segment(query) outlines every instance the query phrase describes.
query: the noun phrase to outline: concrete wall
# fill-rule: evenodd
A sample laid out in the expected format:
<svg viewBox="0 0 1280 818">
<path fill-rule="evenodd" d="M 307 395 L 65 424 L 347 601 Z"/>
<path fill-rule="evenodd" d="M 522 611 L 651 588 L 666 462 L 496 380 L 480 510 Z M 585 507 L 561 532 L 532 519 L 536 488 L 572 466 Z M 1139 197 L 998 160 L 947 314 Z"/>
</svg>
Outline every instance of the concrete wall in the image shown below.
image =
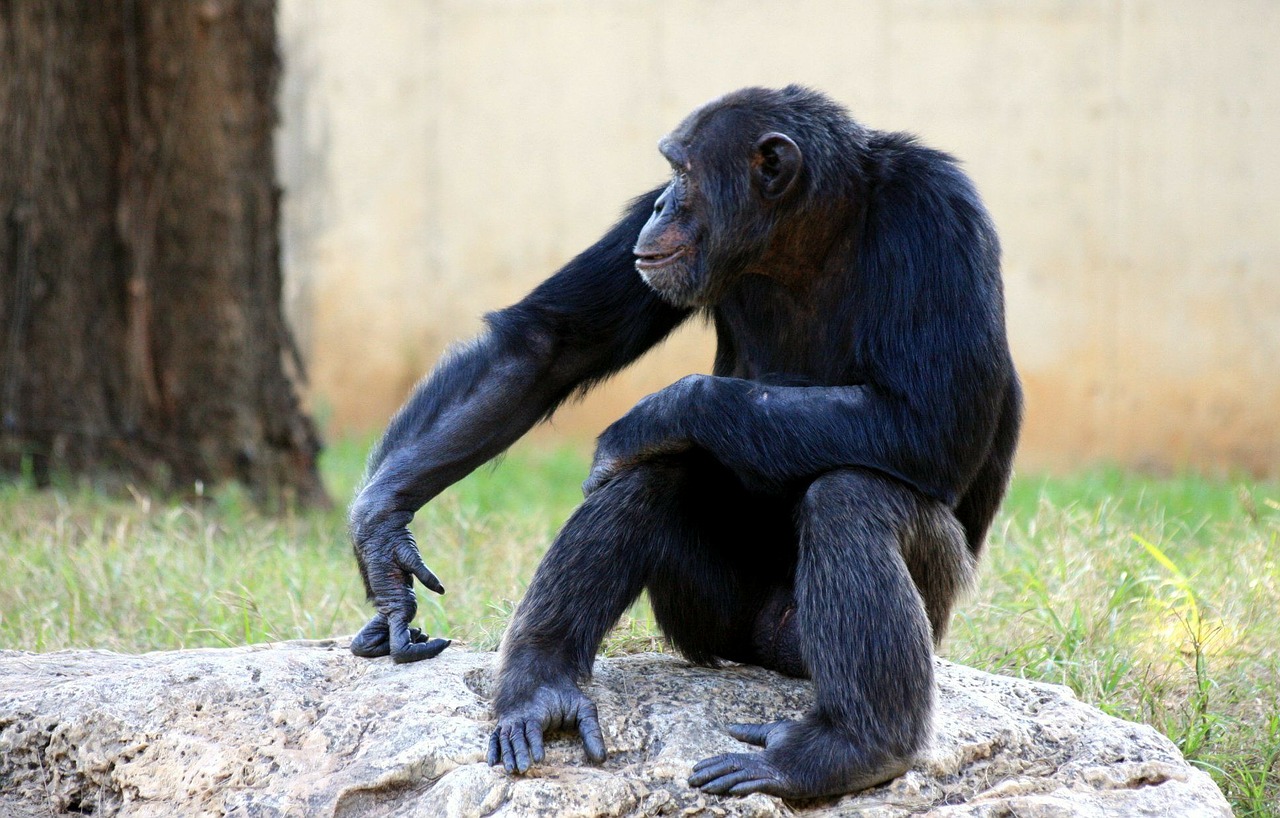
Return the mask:
<svg viewBox="0 0 1280 818">
<path fill-rule="evenodd" d="M 1272 0 L 920 0 L 869 2 L 802 0 L 786 4 L 703 0 L 281 0 L 281 38 L 286 68 L 279 151 L 285 198 L 286 268 L 292 315 L 310 365 L 314 404 L 336 431 L 380 427 L 448 342 L 474 334 L 482 313 L 513 301 L 605 230 L 629 197 L 666 178 L 655 141 L 696 105 L 724 91 L 749 84 L 807 83 L 825 90 L 874 128 L 910 130 L 964 159 L 1004 236 L 1009 327 L 1029 396 L 1022 465 L 1064 468 L 1099 459 L 1149 466 L 1276 471 L 1280 466 L 1280 7 Z M 697 327 L 676 337 L 630 372 L 555 419 L 560 434 L 590 436 L 642 394 L 711 364 L 710 338 Z"/>
</svg>

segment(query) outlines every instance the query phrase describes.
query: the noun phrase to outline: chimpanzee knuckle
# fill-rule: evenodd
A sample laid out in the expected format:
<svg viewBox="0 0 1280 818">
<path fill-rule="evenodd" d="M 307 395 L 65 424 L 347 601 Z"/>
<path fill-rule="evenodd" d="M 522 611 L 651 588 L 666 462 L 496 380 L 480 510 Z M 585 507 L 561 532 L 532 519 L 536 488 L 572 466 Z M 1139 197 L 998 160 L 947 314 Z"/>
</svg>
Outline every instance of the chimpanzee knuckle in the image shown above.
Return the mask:
<svg viewBox="0 0 1280 818">
<path fill-rule="evenodd" d="M 555 729 L 562 726 L 568 711 L 566 702 L 562 693 L 544 688 L 538 700 L 540 715 L 540 721 L 545 728 Z"/>
<path fill-rule="evenodd" d="M 403 571 L 388 560 L 380 560 L 375 564 L 371 564 L 369 578 L 375 600 L 379 602 L 378 611 L 383 614 L 390 614 L 391 610 L 384 610 L 385 605 L 398 604 L 403 594 Z"/>
<path fill-rule="evenodd" d="M 398 538 L 391 550 L 392 557 L 398 566 L 406 569 L 414 562 L 417 555 L 416 548 L 407 543 L 404 538 Z"/>
<path fill-rule="evenodd" d="M 365 658 L 370 658 L 386 656 L 391 652 L 388 628 L 385 617 L 378 615 L 365 626 L 352 640 L 350 647 L 353 654 Z"/>
<path fill-rule="evenodd" d="M 416 616 L 417 608 L 416 596 L 410 587 L 406 592 L 405 583 L 402 579 L 396 589 L 383 591 L 375 587 L 375 595 L 374 602 L 376 610 L 391 621 L 391 628 L 401 627 Z"/>
<path fill-rule="evenodd" d="M 601 485 L 610 479 L 615 476 L 620 466 L 620 460 L 617 458 L 610 458 L 600 464 L 595 473 L 594 478 Z"/>
<path fill-rule="evenodd" d="M 598 460 L 593 466 L 583 486 L 584 495 L 589 496 L 598 490 L 614 476 L 617 470 L 617 460 L 613 458 Z"/>
<path fill-rule="evenodd" d="M 499 732 L 499 740 L 500 756 L 505 770 L 509 773 L 515 772 L 515 753 L 512 743 L 512 732 L 509 726 L 504 725 Z"/>
<path fill-rule="evenodd" d="M 405 570 L 415 571 L 424 566 L 420 552 L 411 537 L 405 537 L 395 547 L 395 557 L 398 565 Z"/>
</svg>

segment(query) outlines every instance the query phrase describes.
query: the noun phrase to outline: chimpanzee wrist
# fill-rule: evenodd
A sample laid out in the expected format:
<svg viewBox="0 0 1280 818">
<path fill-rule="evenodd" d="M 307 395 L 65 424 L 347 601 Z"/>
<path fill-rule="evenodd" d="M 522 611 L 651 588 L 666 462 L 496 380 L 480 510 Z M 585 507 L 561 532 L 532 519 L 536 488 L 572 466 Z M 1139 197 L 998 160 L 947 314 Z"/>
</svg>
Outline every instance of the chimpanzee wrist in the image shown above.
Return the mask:
<svg viewBox="0 0 1280 818">
<path fill-rule="evenodd" d="M 390 509 L 366 488 L 352 504 L 349 516 L 349 526 L 352 538 L 358 547 L 391 539 L 396 534 L 407 527 L 414 517 L 413 512 L 395 509 Z"/>
</svg>

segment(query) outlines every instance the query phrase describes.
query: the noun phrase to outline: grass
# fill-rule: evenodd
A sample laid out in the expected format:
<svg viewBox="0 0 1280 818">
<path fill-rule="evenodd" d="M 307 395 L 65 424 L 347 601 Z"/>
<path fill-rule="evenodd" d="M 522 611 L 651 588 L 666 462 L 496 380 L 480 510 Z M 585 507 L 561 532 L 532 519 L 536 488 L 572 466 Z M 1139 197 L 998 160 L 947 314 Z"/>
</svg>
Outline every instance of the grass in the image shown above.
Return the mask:
<svg viewBox="0 0 1280 818">
<path fill-rule="evenodd" d="M 1111 714 L 1154 725 L 1176 742 L 1189 759 L 1212 774 L 1240 816 L 1280 817 L 1280 484 L 1195 478 L 1153 479 L 1115 470 L 1095 470 L 1068 478 L 1018 477 L 989 540 L 981 578 L 955 619 L 943 653 L 954 661 L 1006 674 L 1063 684 Z M 233 488 L 195 505 L 153 501 L 142 494 L 114 500 L 73 484 L 43 493 L 10 483 L 0 487 L 0 647 L 44 651 L 78 646 L 137 651 L 327 636 L 357 630 L 369 614 L 351 556 L 341 509 L 262 516 Z M 419 620 L 426 629 L 491 649 L 554 532 L 578 501 L 586 463 L 581 453 L 523 447 L 496 468 L 483 468 L 420 512 L 413 527 L 426 559 L 450 590 L 443 598 L 423 591 Z M 346 501 L 361 470 L 365 445 L 345 442 L 332 448 L 324 461 L 325 476 L 339 505 Z M 637 604 L 610 637 L 605 650 L 616 652 L 661 648 L 646 608 Z"/>
<path fill-rule="evenodd" d="M 956 661 L 997 672 L 1068 685 L 1083 699 L 1118 717 L 1149 723 L 1170 737 L 1190 760 L 1212 774 L 1240 816 L 1280 817 L 1280 522 L 1280 484 L 1194 478 L 1152 479 L 1107 469 L 1069 478 L 1022 477 L 1015 481 L 993 534 L 978 590 L 955 618 L 945 653 Z"/>
</svg>

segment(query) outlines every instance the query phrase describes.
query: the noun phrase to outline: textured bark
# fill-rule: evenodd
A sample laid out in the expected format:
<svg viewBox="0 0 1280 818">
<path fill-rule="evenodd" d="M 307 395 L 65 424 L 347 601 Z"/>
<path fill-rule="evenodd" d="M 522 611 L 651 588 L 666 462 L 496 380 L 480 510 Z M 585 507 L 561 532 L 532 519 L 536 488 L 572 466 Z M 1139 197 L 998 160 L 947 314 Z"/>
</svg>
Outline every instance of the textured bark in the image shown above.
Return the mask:
<svg viewBox="0 0 1280 818">
<path fill-rule="evenodd" d="M 10 472 L 31 463 L 40 482 L 53 470 L 123 473 L 127 478 L 185 486 L 235 478 L 262 495 L 292 495 L 305 502 L 325 500 L 316 472 L 317 435 L 298 403 L 293 380 L 301 371 L 281 310 L 277 188 L 272 150 L 278 65 L 272 0 L 210 0 L 178 3 L 165 0 L 0 0 L 0 135 L 7 159 L 0 167 L 0 466 Z"/>
</svg>

